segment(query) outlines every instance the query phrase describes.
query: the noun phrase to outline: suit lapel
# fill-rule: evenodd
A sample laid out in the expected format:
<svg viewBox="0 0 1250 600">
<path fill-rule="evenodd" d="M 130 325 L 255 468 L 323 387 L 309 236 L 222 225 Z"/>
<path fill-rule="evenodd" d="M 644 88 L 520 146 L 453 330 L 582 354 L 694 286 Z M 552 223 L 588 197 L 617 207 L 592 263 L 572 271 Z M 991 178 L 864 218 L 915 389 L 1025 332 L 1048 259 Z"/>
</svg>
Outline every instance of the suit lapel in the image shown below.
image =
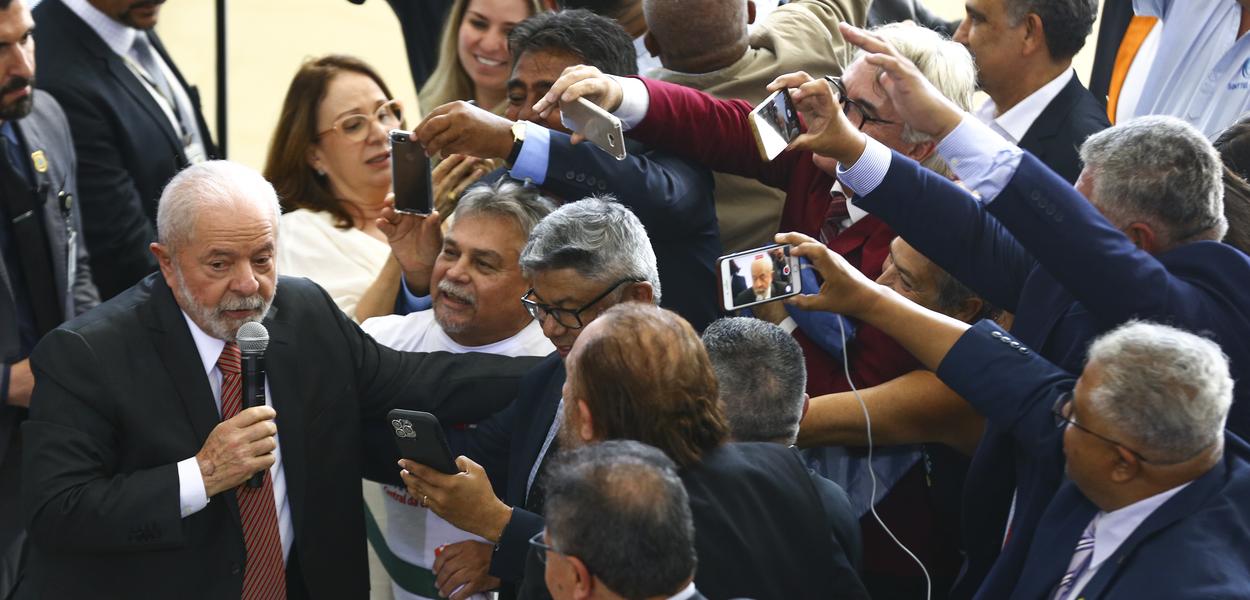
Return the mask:
<svg viewBox="0 0 1250 600">
<path fill-rule="evenodd" d="M 1062 134 L 1067 134 L 1063 124 L 1074 109 L 1084 88 L 1075 74 L 1060 92 L 1042 111 L 1020 140 L 1019 147 L 1032 153 L 1044 162 L 1045 148 L 1044 142 Z"/>
<path fill-rule="evenodd" d="M 307 440 L 305 436 L 307 427 L 305 405 L 300 401 L 297 371 L 292 366 L 301 364 L 300 352 L 295 342 L 295 327 L 282 318 L 281 312 L 274 306 L 264 322 L 270 337 L 270 343 L 265 354 L 266 375 L 272 404 L 276 412 L 282 463 L 287 489 L 287 498 L 292 508 L 294 529 L 299 532 L 302 516 L 306 512 L 301 502 L 306 496 L 304 490 L 306 486 L 308 467 L 305 463 Z"/>
<path fill-rule="evenodd" d="M 58 299 L 64 300 L 68 298 L 67 292 L 69 285 L 67 274 L 66 238 L 63 231 L 54 231 L 54 227 L 65 222 L 59 201 L 47 202 L 48 190 L 64 191 L 63 165 L 56 161 L 62 154 L 48 152 L 47 140 L 43 139 L 39 112 L 35 111 L 23 120 L 15 122 L 19 134 L 24 140 L 26 148 L 24 159 L 30 160 L 39 202 L 43 205 L 45 234 L 48 242 L 55 289 Z M 62 301 L 59 312 L 64 320 L 72 316 L 72 303 Z M 42 158 L 38 161 L 34 160 L 36 155 Z"/>
<path fill-rule="evenodd" d="M 556 414 L 562 394 L 562 387 L 566 376 L 563 362 L 558 356 L 554 357 L 558 362 L 553 368 L 541 392 L 533 423 L 543 423 L 546 427 L 529 427 L 523 448 L 523 461 L 519 463 L 523 468 L 516 470 L 519 476 L 509 478 L 514 498 L 523 504 L 528 492 L 527 487 L 529 475 L 543 457 L 539 456 Z"/>
<path fill-rule="evenodd" d="M 157 353 L 185 409 L 196 436 L 196 446 L 202 446 L 212 431 L 221 421 L 210 386 L 202 367 L 203 363 L 182 313 L 174 299 L 172 292 L 159 272 L 151 275 L 141 284 L 150 288 L 150 298 L 139 307 L 143 321 L 147 323 Z M 221 494 L 235 522 L 241 527 L 237 502 L 233 493 Z"/>
<path fill-rule="evenodd" d="M 1025 560 L 1027 567 L 1022 573 L 1012 598 L 1048 599 L 1067 570 L 1081 535 L 1098 510 L 1069 482 L 1060 489 L 1047 512 L 1040 521 Z"/>
</svg>

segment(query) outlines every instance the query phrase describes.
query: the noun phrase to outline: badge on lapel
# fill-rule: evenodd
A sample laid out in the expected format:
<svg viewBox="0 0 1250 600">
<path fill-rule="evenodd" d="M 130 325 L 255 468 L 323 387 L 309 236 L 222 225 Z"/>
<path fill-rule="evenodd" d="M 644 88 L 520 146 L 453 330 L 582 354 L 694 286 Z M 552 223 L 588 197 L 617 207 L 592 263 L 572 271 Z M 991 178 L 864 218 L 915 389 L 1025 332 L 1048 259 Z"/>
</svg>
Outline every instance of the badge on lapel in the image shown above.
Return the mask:
<svg viewBox="0 0 1250 600">
<path fill-rule="evenodd" d="M 36 150 L 31 155 L 32 162 L 36 172 L 43 173 L 47 172 L 48 164 L 45 153 L 41 150 Z"/>
</svg>

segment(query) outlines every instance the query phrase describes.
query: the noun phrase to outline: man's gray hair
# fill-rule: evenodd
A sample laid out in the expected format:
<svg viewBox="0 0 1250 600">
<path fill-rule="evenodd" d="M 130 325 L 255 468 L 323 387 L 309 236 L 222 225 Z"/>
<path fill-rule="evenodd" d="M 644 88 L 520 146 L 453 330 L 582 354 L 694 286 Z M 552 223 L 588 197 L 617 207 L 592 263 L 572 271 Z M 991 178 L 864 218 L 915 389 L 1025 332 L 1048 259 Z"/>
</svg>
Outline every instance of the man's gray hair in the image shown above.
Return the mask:
<svg viewBox="0 0 1250 600">
<path fill-rule="evenodd" d="M 1081 148 L 1080 154 L 1088 175 L 1093 175 L 1093 194 L 1096 205 L 1115 226 L 1121 227 L 1135 221 L 1146 222 L 1163 236 L 1169 246 L 1202 239 L 1221 240 L 1228 228 L 1223 202 L 1222 163 L 1213 146 L 1200 131 L 1185 121 L 1169 116 L 1145 116 L 1133 119 L 1090 136 Z"/>
<path fill-rule="evenodd" d="M 275 189 L 258 171 L 239 163 L 222 160 L 213 160 L 190 166 L 180 172 L 165 186 L 158 203 L 157 222 L 158 241 L 172 252 L 190 240 L 199 214 L 206 208 L 214 206 L 232 206 L 242 201 L 264 207 L 272 212 L 275 242 L 280 222 L 281 209 Z"/>
<path fill-rule="evenodd" d="M 1230 373 L 1228 358 L 1214 341 L 1165 325 L 1133 320 L 1096 339 L 1091 347 L 1087 364 L 1101 368 L 1101 383 L 1090 394 L 1091 406 L 1125 437 L 1137 443 L 1133 448 L 1150 459 L 1162 462 L 1179 462 L 1189 458 L 1222 439 L 1225 423 L 1232 401 L 1234 383 Z"/>
<path fill-rule="evenodd" d="M 921 73 L 941 93 L 965 111 L 971 111 L 977 83 L 977 78 L 975 62 L 966 47 L 931 30 L 911 23 L 897 22 L 874 28 L 873 32 L 881 36 L 916 66 Z M 951 177 L 952 173 L 937 152 L 933 152 L 922 164 L 926 167 L 947 177 Z M 932 137 L 914 130 L 904 123 L 902 138 L 905 142 L 914 144 L 929 141 Z M 862 50 L 858 50 L 854 58 L 858 61 L 867 54 Z M 874 79 L 874 84 L 880 86 L 879 80 Z"/>
<path fill-rule="evenodd" d="M 668 597 L 675 594 L 694 573 L 697 561 L 694 545 L 695 530 L 687 493 L 672 460 L 659 450 L 637 441 L 616 440 L 592 444 L 560 455 L 546 478 L 546 525 L 549 542 L 557 552 L 576 557 L 611 590 L 626 598 Z"/>
<path fill-rule="evenodd" d="M 562 206 L 543 219 L 533 230 L 519 260 L 523 275 L 529 278 L 536 272 L 567 268 L 573 269 L 582 277 L 607 284 L 626 279 L 649 282 L 653 289 L 655 303 L 660 303 L 661 291 L 655 254 L 645 229 L 640 221 L 629 209 L 618 203 L 610 196 L 588 198 Z"/>
<path fill-rule="evenodd" d="M 457 220 L 476 215 L 485 215 L 511 220 L 523 233 L 524 237 L 528 237 L 536 225 L 556 208 L 552 201 L 542 196 L 537 188 L 529 187 L 510 179 L 502 178 L 492 183 L 478 183 L 468 188 L 458 202 L 453 214 Z"/>
<path fill-rule="evenodd" d="M 753 318 L 735 317 L 720 319 L 710 324 L 704 332 L 702 338 L 718 381 L 719 392 L 734 439 L 741 441 L 775 442 L 791 445 L 797 437 L 803 410 L 806 373 L 803 352 L 796 340 L 779 326 Z"/>
</svg>

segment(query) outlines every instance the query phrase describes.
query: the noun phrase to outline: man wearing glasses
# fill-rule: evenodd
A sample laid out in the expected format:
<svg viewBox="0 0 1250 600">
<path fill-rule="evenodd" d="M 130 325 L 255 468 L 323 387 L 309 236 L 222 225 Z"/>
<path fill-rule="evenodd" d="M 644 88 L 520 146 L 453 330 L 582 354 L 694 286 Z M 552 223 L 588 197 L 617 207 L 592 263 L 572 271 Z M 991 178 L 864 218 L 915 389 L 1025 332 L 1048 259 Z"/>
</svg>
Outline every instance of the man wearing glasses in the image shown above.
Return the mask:
<svg viewBox="0 0 1250 600">
<path fill-rule="evenodd" d="M 1000 563 L 1020 562 L 1006 588 L 981 588 L 978 597 L 1024 599 L 1245 597 L 1250 591 L 1250 555 L 1246 547 L 1250 492 L 1250 445 L 1224 428 L 1234 396 L 1229 360 L 1214 341 L 1168 326 L 1140 321 L 1131 321 L 1093 340 L 1085 370 L 1075 379 L 988 320 L 971 326 L 928 311 L 861 277 L 846 262 L 804 235 L 786 234 L 785 241 L 801 245 L 795 253 L 811 259 L 827 284 L 818 296 L 801 296 L 797 302 L 808 308 L 834 311 L 874 324 L 897 340 L 994 424 L 1010 433 L 1017 486 L 1016 512 L 1042 507 L 1042 516 L 1030 532 L 1008 528 Z M 1008 544 L 1013 535 L 1032 535 L 1026 546 Z M 1052 478 L 1064 480 L 1056 492 L 1049 482 Z"/>
<path fill-rule="evenodd" d="M 542 475 L 559 444 L 557 438 L 564 412 L 562 392 L 566 377 L 564 361 L 584 327 L 609 308 L 623 302 L 659 303 L 661 295 L 656 259 L 645 229 L 631 211 L 618 203 L 591 198 L 561 206 L 535 226 L 520 257 L 521 270 L 533 285 L 520 300 L 557 350 L 537 366 L 522 380 L 516 401 L 472 430 L 448 431 L 448 440 L 463 472 L 451 477 L 417 465 L 413 471 L 432 491 L 414 495 L 423 504 L 460 529 L 483 537 L 491 543 L 468 542 L 439 552 L 433 566 L 442 597 L 464 598 L 503 580 L 505 597 L 510 597 L 523 575 L 530 538 L 543 528 L 544 490 Z"/>
</svg>

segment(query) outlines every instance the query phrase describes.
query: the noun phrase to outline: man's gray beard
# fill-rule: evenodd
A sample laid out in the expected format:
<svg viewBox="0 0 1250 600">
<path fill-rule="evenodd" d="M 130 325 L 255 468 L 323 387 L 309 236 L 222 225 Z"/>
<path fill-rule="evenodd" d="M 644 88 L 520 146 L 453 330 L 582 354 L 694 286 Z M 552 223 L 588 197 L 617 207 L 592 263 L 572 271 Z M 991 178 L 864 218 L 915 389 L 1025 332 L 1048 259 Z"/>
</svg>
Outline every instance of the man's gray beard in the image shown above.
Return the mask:
<svg viewBox="0 0 1250 600">
<path fill-rule="evenodd" d="M 441 279 L 437 287 L 444 294 L 451 293 L 461 299 L 465 299 L 473 306 L 477 307 L 477 300 L 474 294 L 470 293 L 461 286 L 450 282 L 446 279 Z M 444 332 L 453 334 L 462 332 L 472 324 L 468 321 L 450 323 L 445 320 L 436 306 L 434 310 L 435 321 Z"/>
<path fill-rule="evenodd" d="M 174 271 L 178 289 L 177 295 L 181 308 L 191 316 L 192 320 L 202 327 L 211 336 L 228 342 L 235 341 L 237 331 L 245 322 L 259 322 L 263 320 L 271 306 L 272 300 L 267 301 L 258 293 L 243 299 L 229 293 L 218 307 L 206 306 L 197 302 L 189 289 L 179 267 L 175 266 Z M 219 314 L 226 310 L 240 310 L 259 308 L 260 313 L 243 319 L 228 319 Z M 277 282 L 275 276 L 275 296 Z"/>
</svg>

